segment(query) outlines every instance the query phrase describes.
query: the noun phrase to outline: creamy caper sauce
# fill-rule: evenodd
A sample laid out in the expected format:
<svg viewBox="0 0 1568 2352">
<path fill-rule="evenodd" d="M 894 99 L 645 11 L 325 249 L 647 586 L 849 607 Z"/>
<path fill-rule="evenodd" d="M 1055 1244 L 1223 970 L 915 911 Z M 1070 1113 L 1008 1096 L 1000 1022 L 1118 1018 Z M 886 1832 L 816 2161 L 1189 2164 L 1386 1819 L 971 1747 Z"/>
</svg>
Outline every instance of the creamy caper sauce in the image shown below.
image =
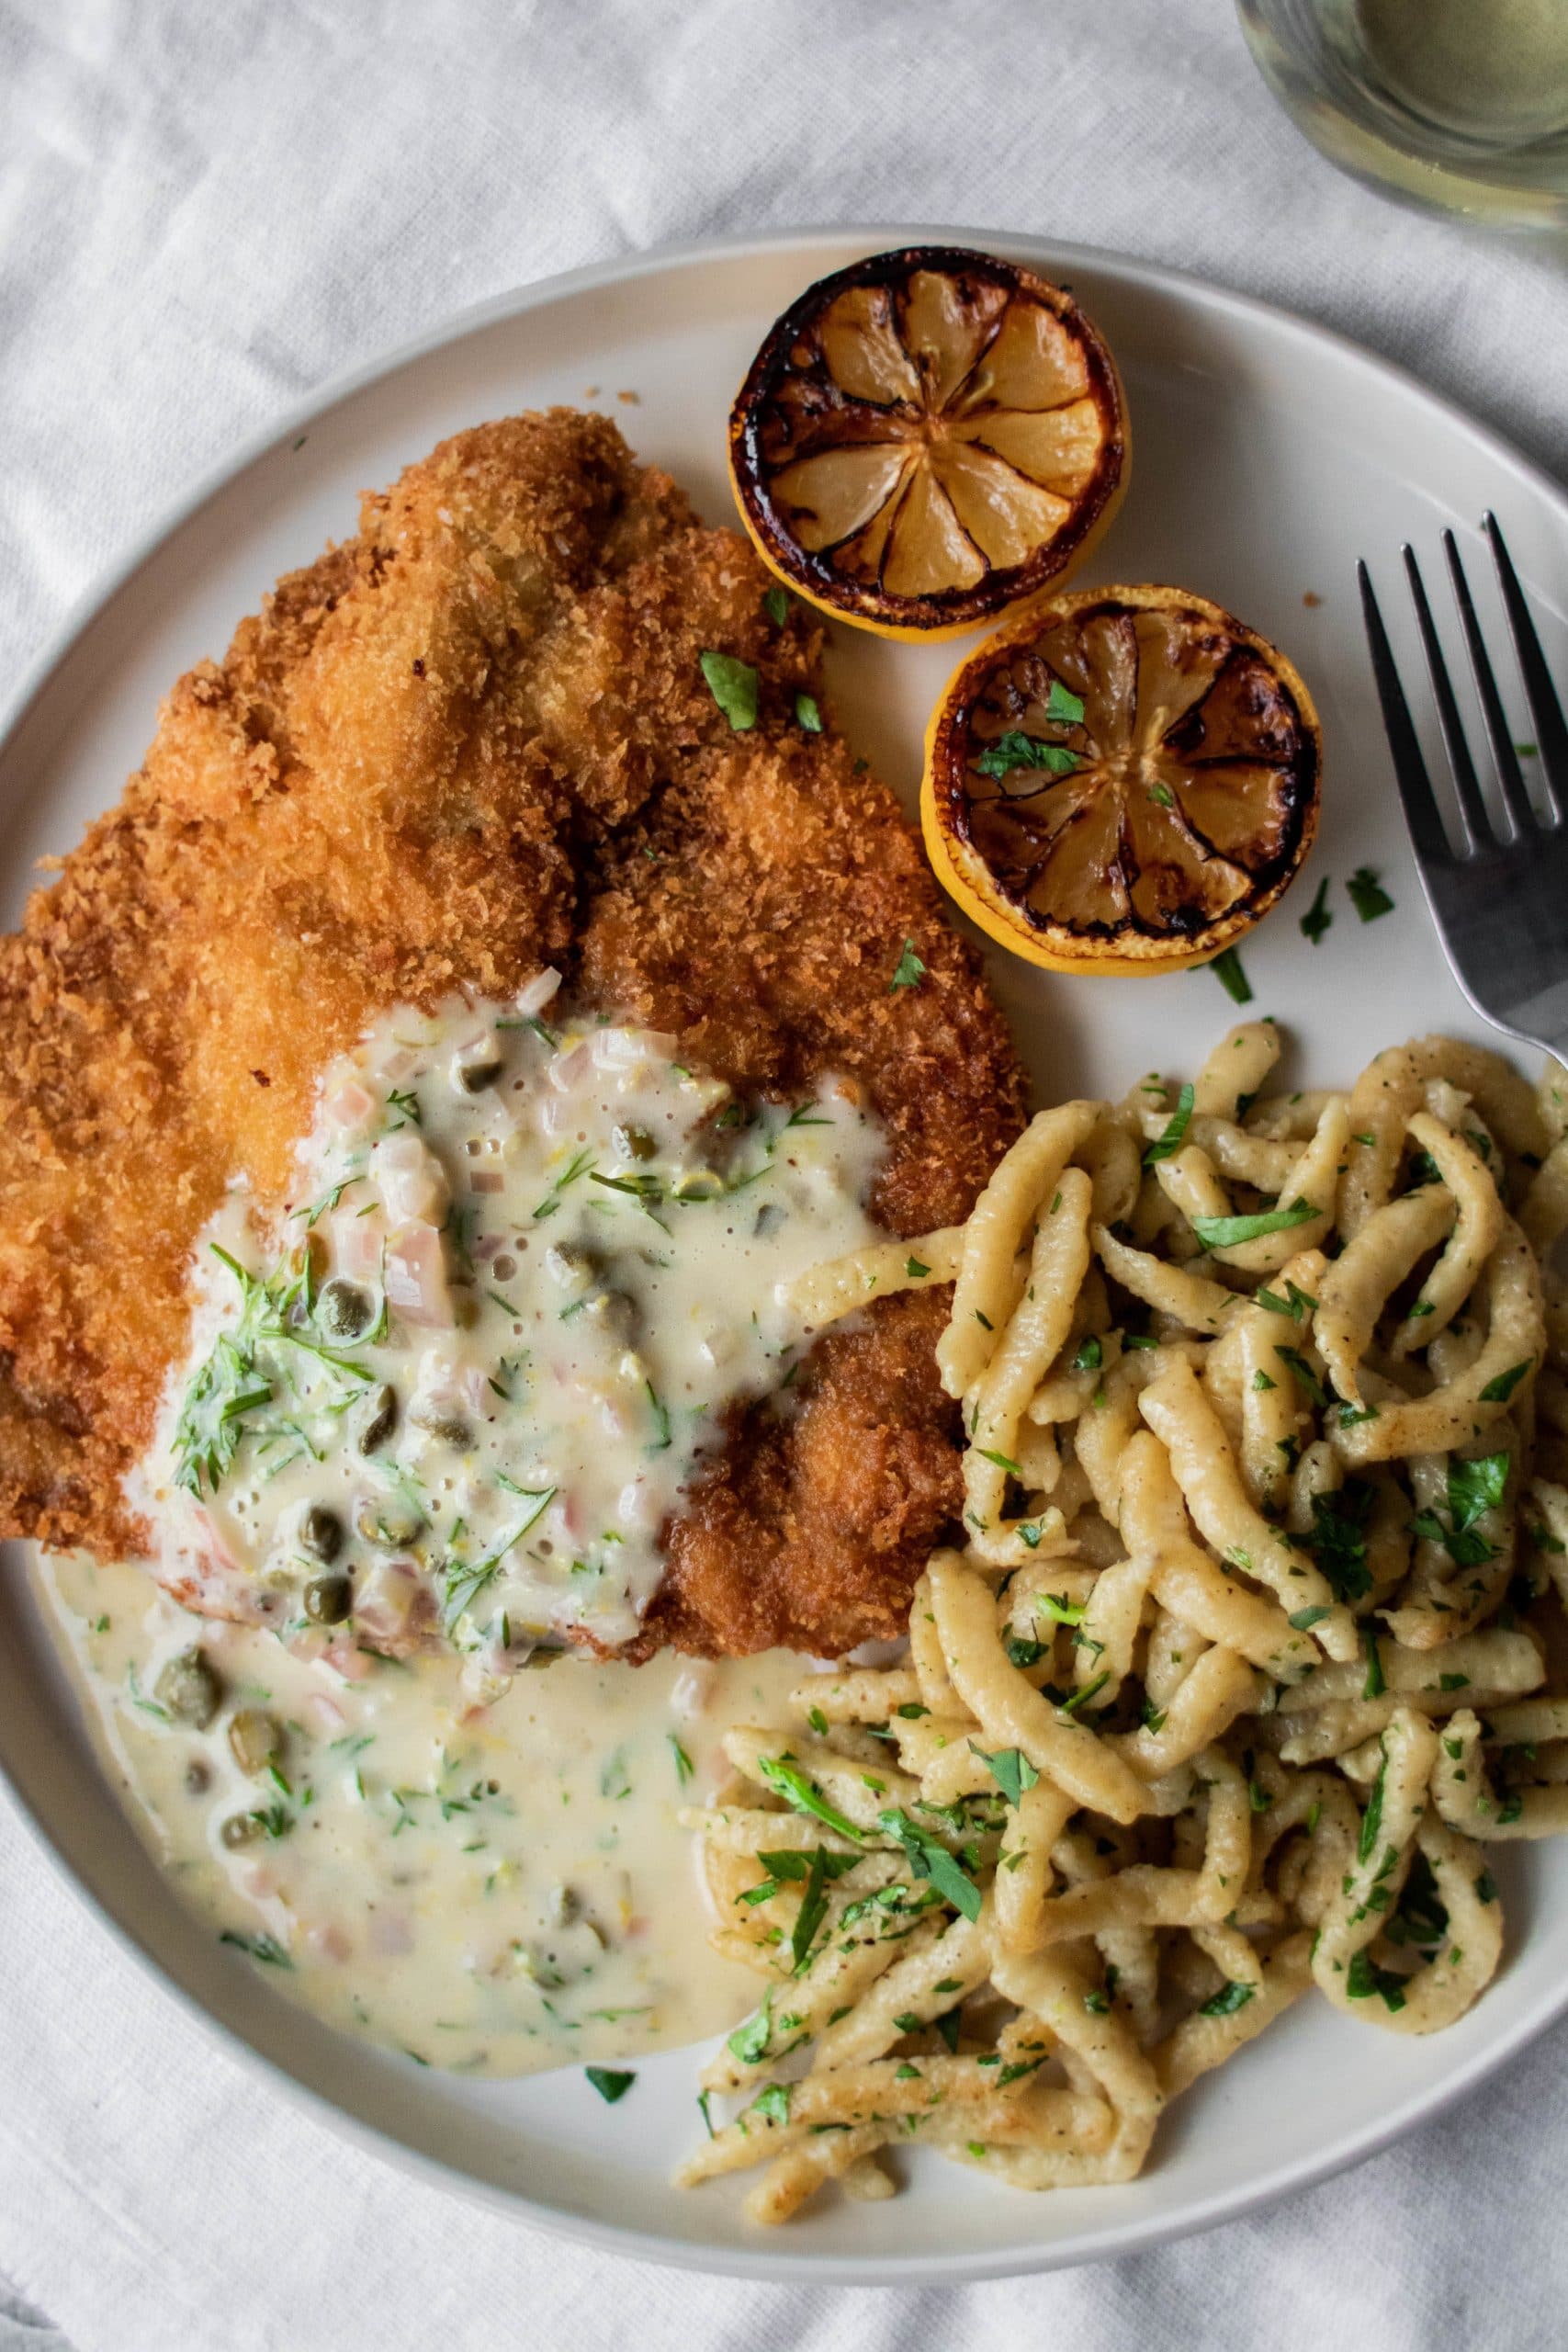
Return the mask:
<svg viewBox="0 0 1568 2352">
<path fill-rule="evenodd" d="M 750 1999 L 744 1975 L 713 1955 L 680 1808 L 717 1783 L 724 1726 L 770 1709 L 801 1662 L 595 1664 L 570 1645 L 618 1645 L 633 1634 L 663 1572 L 660 1534 L 736 1397 L 784 1389 L 808 1337 L 784 1303 L 794 1276 L 875 1236 L 864 1206 L 883 1145 L 878 1123 L 840 1081 L 795 1103 L 750 1104 L 679 1057 L 676 1039 L 560 1007 L 551 972 L 510 1003 L 393 1013 L 327 1072 L 288 1201 L 266 1216 L 236 1187 L 198 1248 L 191 1337 L 127 1495 L 153 1533 L 163 1589 L 141 1566 L 51 1560 L 39 1571 L 125 1804 L 191 1904 L 281 1987 L 326 2018 L 435 2064 L 500 2074 L 678 2046 L 732 2022 Z"/>
<path fill-rule="evenodd" d="M 486 1705 L 473 1702 L 470 1669 L 451 1655 L 398 1662 L 357 1652 L 335 1664 L 264 1628 L 195 1617 L 159 1589 L 141 1566 L 38 1555 L 36 1577 L 108 1774 L 136 1825 L 189 1905 L 282 1991 L 336 2026 L 382 2041 L 427 2064 L 500 2075 L 673 2049 L 732 2026 L 753 2000 L 749 1974 L 715 1956 L 680 1806 L 704 1801 L 725 1773 L 719 1736 L 736 1720 L 765 1720 L 803 1665 L 784 1653 L 708 1668 L 666 1657 L 640 1668 L 568 1657 L 520 1674 Z"/>
<path fill-rule="evenodd" d="M 131 1500 L 157 1532 L 164 1575 L 187 1595 L 326 1642 L 345 1623 L 354 1640 L 397 1652 L 444 1637 L 504 1676 L 542 1643 L 575 1636 L 610 1646 L 631 1637 L 663 1571 L 659 1535 L 733 1398 L 786 1385 L 806 1336 L 784 1306 L 784 1285 L 806 1268 L 875 1238 L 863 1205 L 882 1148 L 879 1123 L 840 1081 L 795 1104 L 742 1103 L 721 1081 L 680 1062 L 675 1040 L 609 1020 L 557 1013 L 547 973 L 514 1005 L 392 1014 L 328 1072 L 290 1201 L 265 1222 L 234 1192 L 197 1252 L 198 1299 L 189 1352 L 170 1381 L 152 1450 L 130 1481 Z"/>
</svg>

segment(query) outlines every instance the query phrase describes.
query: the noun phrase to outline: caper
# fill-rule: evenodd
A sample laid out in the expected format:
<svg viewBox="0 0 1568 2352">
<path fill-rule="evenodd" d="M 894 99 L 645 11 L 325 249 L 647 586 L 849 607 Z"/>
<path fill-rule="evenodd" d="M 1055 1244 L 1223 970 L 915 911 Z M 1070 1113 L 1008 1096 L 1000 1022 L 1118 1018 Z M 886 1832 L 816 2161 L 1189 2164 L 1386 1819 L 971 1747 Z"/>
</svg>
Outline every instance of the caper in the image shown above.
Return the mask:
<svg viewBox="0 0 1568 2352">
<path fill-rule="evenodd" d="M 448 1406 L 428 1401 L 411 1408 L 410 1419 L 443 1442 L 461 1451 L 467 1450 L 473 1442 L 471 1430 L 462 1417 Z"/>
<path fill-rule="evenodd" d="M 671 1195 L 678 1201 L 688 1203 L 710 1201 L 719 1196 L 725 1188 L 721 1178 L 712 1170 L 699 1169 L 683 1172 L 674 1181 Z"/>
<path fill-rule="evenodd" d="M 355 1514 L 355 1530 L 364 1540 L 382 1550 L 396 1550 L 412 1542 L 425 1523 L 416 1510 L 394 1498 L 363 1501 Z"/>
<path fill-rule="evenodd" d="M 358 1283 L 337 1275 L 324 1283 L 317 1298 L 316 1317 L 319 1328 L 331 1339 L 348 1342 L 360 1338 L 369 1330 L 375 1316 L 375 1304 L 368 1291 Z"/>
<path fill-rule="evenodd" d="M 581 1289 L 598 1271 L 598 1261 L 592 1250 L 574 1244 L 553 1244 L 546 1252 L 546 1269 L 552 1280 L 564 1288 Z"/>
<path fill-rule="evenodd" d="M 304 1514 L 299 1526 L 299 1540 L 301 1548 L 324 1564 L 333 1561 L 341 1550 L 344 1536 L 343 1523 L 334 1512 L 321 1506 L 311 1506 Z"/>
<path fill-rule="evenodd" d="M 362 1454 L 372 1454 L 387 1442 L 396 1427 L 398 1416 L 398 1395 L 391 1385 L 384 1384 L 371 1391 L 358 1435 L 358 1448 Z"/>
<path fill-rule="evenodd" d="M 640 1162 L 653 1159 L 657 1150 L 656 1139 L 649 1130 L 639 1125 L 617 1125 L 612 1133 L 616 1150 L 622 1158 Z"/>
<path fill-rule="evenodd" d="M 595 1294 L 588 1302 L 584 1312 L 585 1317 L 615 1338 L 627 1341 L 635 1336 L 640 1320 L 640 1313 L 636 1301 L 626 1292 L 605 1289 Z"/>
<path fill-rule="evenodd" d="M 335 1624 L 344 1621 L 350 1613 L 353 1599 L 352 1580 L 344 1574 L 331 1574 L 311 1578 L 304 1587 L 302 1598 L 305 1615 L 314 1623 L 321 1624 Z"/>
<path fill-rule="evenodd" d="M 253 1814 L 241 1814 L 227 1817 L 220 1828 L 220 1838 L 224 1847 L 231 1850 L 240 1849 L 256 1841 L 264 1833 L 264 1825 Z"/>
<path fill-rule="evenodd" d="M 479 1092 L 492 1085 L 502 1071 L 503 1064 L 500 1057 L 483 1059 L 459 1065 L 457 1071 L 458 1082 L 462 1089 L 471 1094 Z"/>
<path fill-rule="evenodd" d="M 281 1749 L 282 1736 L 276 1721 L 264 1711 L 247 1708 L 238 1711 L 231 1720 L 228 1730 L 229 1746 L 235 1761 L 243 1771 L 251 1775 L 261 1774 L 274 1762 Z"/>
<path fill-rule="evenodd" d="M 203 1730 L 211 1723 L 221 1701 L 221 1688 L 218 1678 L 200 1648 L 194 1646 L 172 1657 L 162 1669 L 154 1687 L 154 1695 L 175 1720 Z"/>
</svg>

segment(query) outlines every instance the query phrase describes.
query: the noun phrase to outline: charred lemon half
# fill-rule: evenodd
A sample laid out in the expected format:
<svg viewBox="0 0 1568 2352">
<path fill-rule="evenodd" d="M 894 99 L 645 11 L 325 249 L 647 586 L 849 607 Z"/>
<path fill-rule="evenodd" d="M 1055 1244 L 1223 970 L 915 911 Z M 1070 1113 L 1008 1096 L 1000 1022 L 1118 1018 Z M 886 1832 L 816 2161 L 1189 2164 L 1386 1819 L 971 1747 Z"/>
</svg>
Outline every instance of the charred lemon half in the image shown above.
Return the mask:
<svg viewBox="0 0 1568 2352">
<path fill-rule="evenodd" d="M 921 814 L 929 855 L 950 895 L 994 938 L 1035 963 L 1055 969 L 1129 974 L 1177 969 L 1208 960 L 1241 937 L 1277 900 L 1304 861 L 1317 827 L 1322 738 L 1310 695 L 1294 668 L 1269 642 L 1207 599 L 1172 587 L 1103 587 L 1051 598 L 994 635 L 953 673 L 929 729 Z"/>
<path fill-rule="evenodd" d="M 835 616 L 887 636 L 923 639 L 975 628 L 1062 579 L 1104 528 L 1124 487 L 1129 447 L 1122 389 L 1107 346 L 1067 293 L 1022 266 L 965 249 L 926 247 L 877 254 L 817 282 L 774 324 L 735 401 L 729 429 L 731 477 L 745 526 L 766 561 L 788 586 Z"/>
</svg>

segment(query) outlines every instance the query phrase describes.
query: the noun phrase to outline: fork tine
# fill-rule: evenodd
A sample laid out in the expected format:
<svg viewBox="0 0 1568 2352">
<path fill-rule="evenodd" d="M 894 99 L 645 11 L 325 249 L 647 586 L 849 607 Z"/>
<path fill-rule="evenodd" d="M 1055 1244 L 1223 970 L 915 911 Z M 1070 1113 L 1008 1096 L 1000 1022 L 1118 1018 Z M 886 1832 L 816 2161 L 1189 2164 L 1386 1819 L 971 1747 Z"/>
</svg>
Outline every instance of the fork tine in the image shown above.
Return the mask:
<svg viewBox="0 0 1568 2352">
<path fill-rule="evenodd" d="M 1482 525 L 1490 544 L 1535 732 L 1543 784 L 1552 810 L 1560 822 L 1568 821 L 1568 726 L 1520 585 L 1495 514 L 1488 511 Z"/>
<path fill-rule="evenodd" d="M 1450 866 L 1453 860 L 1367 567 L 1361 560 L 1358 570 L 1369 649 L 1394 768 L 1395 778 L 1418 859 L 1425 865 Z"/>
<path fill-rule="evenodd" d="M 1454 534 L 1446 529 L 1442 536 L 1454 594 L 1463 627 L 1485 728 L 1516 842 L 1538 836 L 1541 829 L 1529 800 L 1474 608 Z"/>
<path fill-rule="evenodd" d="M 1414 549 L 1407 543 L 1402 552 L 1438 709 L 1442 735 L 1451 767 L 1463 822 L 1472 848 L 1479 850 L 1496 845 Z"/>
</svg>

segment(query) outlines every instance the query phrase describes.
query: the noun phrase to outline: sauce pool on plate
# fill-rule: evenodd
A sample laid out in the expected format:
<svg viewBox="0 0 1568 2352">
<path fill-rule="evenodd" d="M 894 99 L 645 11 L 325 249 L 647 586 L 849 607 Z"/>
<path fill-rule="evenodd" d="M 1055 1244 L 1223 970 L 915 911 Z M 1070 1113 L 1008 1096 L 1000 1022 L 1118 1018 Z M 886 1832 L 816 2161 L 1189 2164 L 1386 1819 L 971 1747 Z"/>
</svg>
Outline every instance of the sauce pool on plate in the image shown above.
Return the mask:
<svg viewBox="0 0 1568 2352">
<path fill-rule="evenodd" d="M 710 1950 L 708 1911 L 680 1809 L 704 1801 L 728 1770 L 719 1743 L 728 1724 L 773 1716 L 806 1663 L 783 1652 L 707 1667 L 665 1655 L 640 1668 L 558 1655 L 547 1671 L 523 1671 L 491 1706 L 473 1708 L 457 1657 L 367 1660 L 364 1679 L 344 1682 L 260 1626 L 196 1622 L 133 1564 L 97 1565 L 81 1555 L 34 1555 L 36 1581 L 111 1784 L 184 1901 L 287 1994 L 334 2026 L 390 2045 L 428 2064 L 500 2076 L 675 2049 L 730 2027 L 752 2003 L 748 1974 Z M 187 1660 L 197 1634 L 211 1689 L 192 1692 Z"/>
</svg>

